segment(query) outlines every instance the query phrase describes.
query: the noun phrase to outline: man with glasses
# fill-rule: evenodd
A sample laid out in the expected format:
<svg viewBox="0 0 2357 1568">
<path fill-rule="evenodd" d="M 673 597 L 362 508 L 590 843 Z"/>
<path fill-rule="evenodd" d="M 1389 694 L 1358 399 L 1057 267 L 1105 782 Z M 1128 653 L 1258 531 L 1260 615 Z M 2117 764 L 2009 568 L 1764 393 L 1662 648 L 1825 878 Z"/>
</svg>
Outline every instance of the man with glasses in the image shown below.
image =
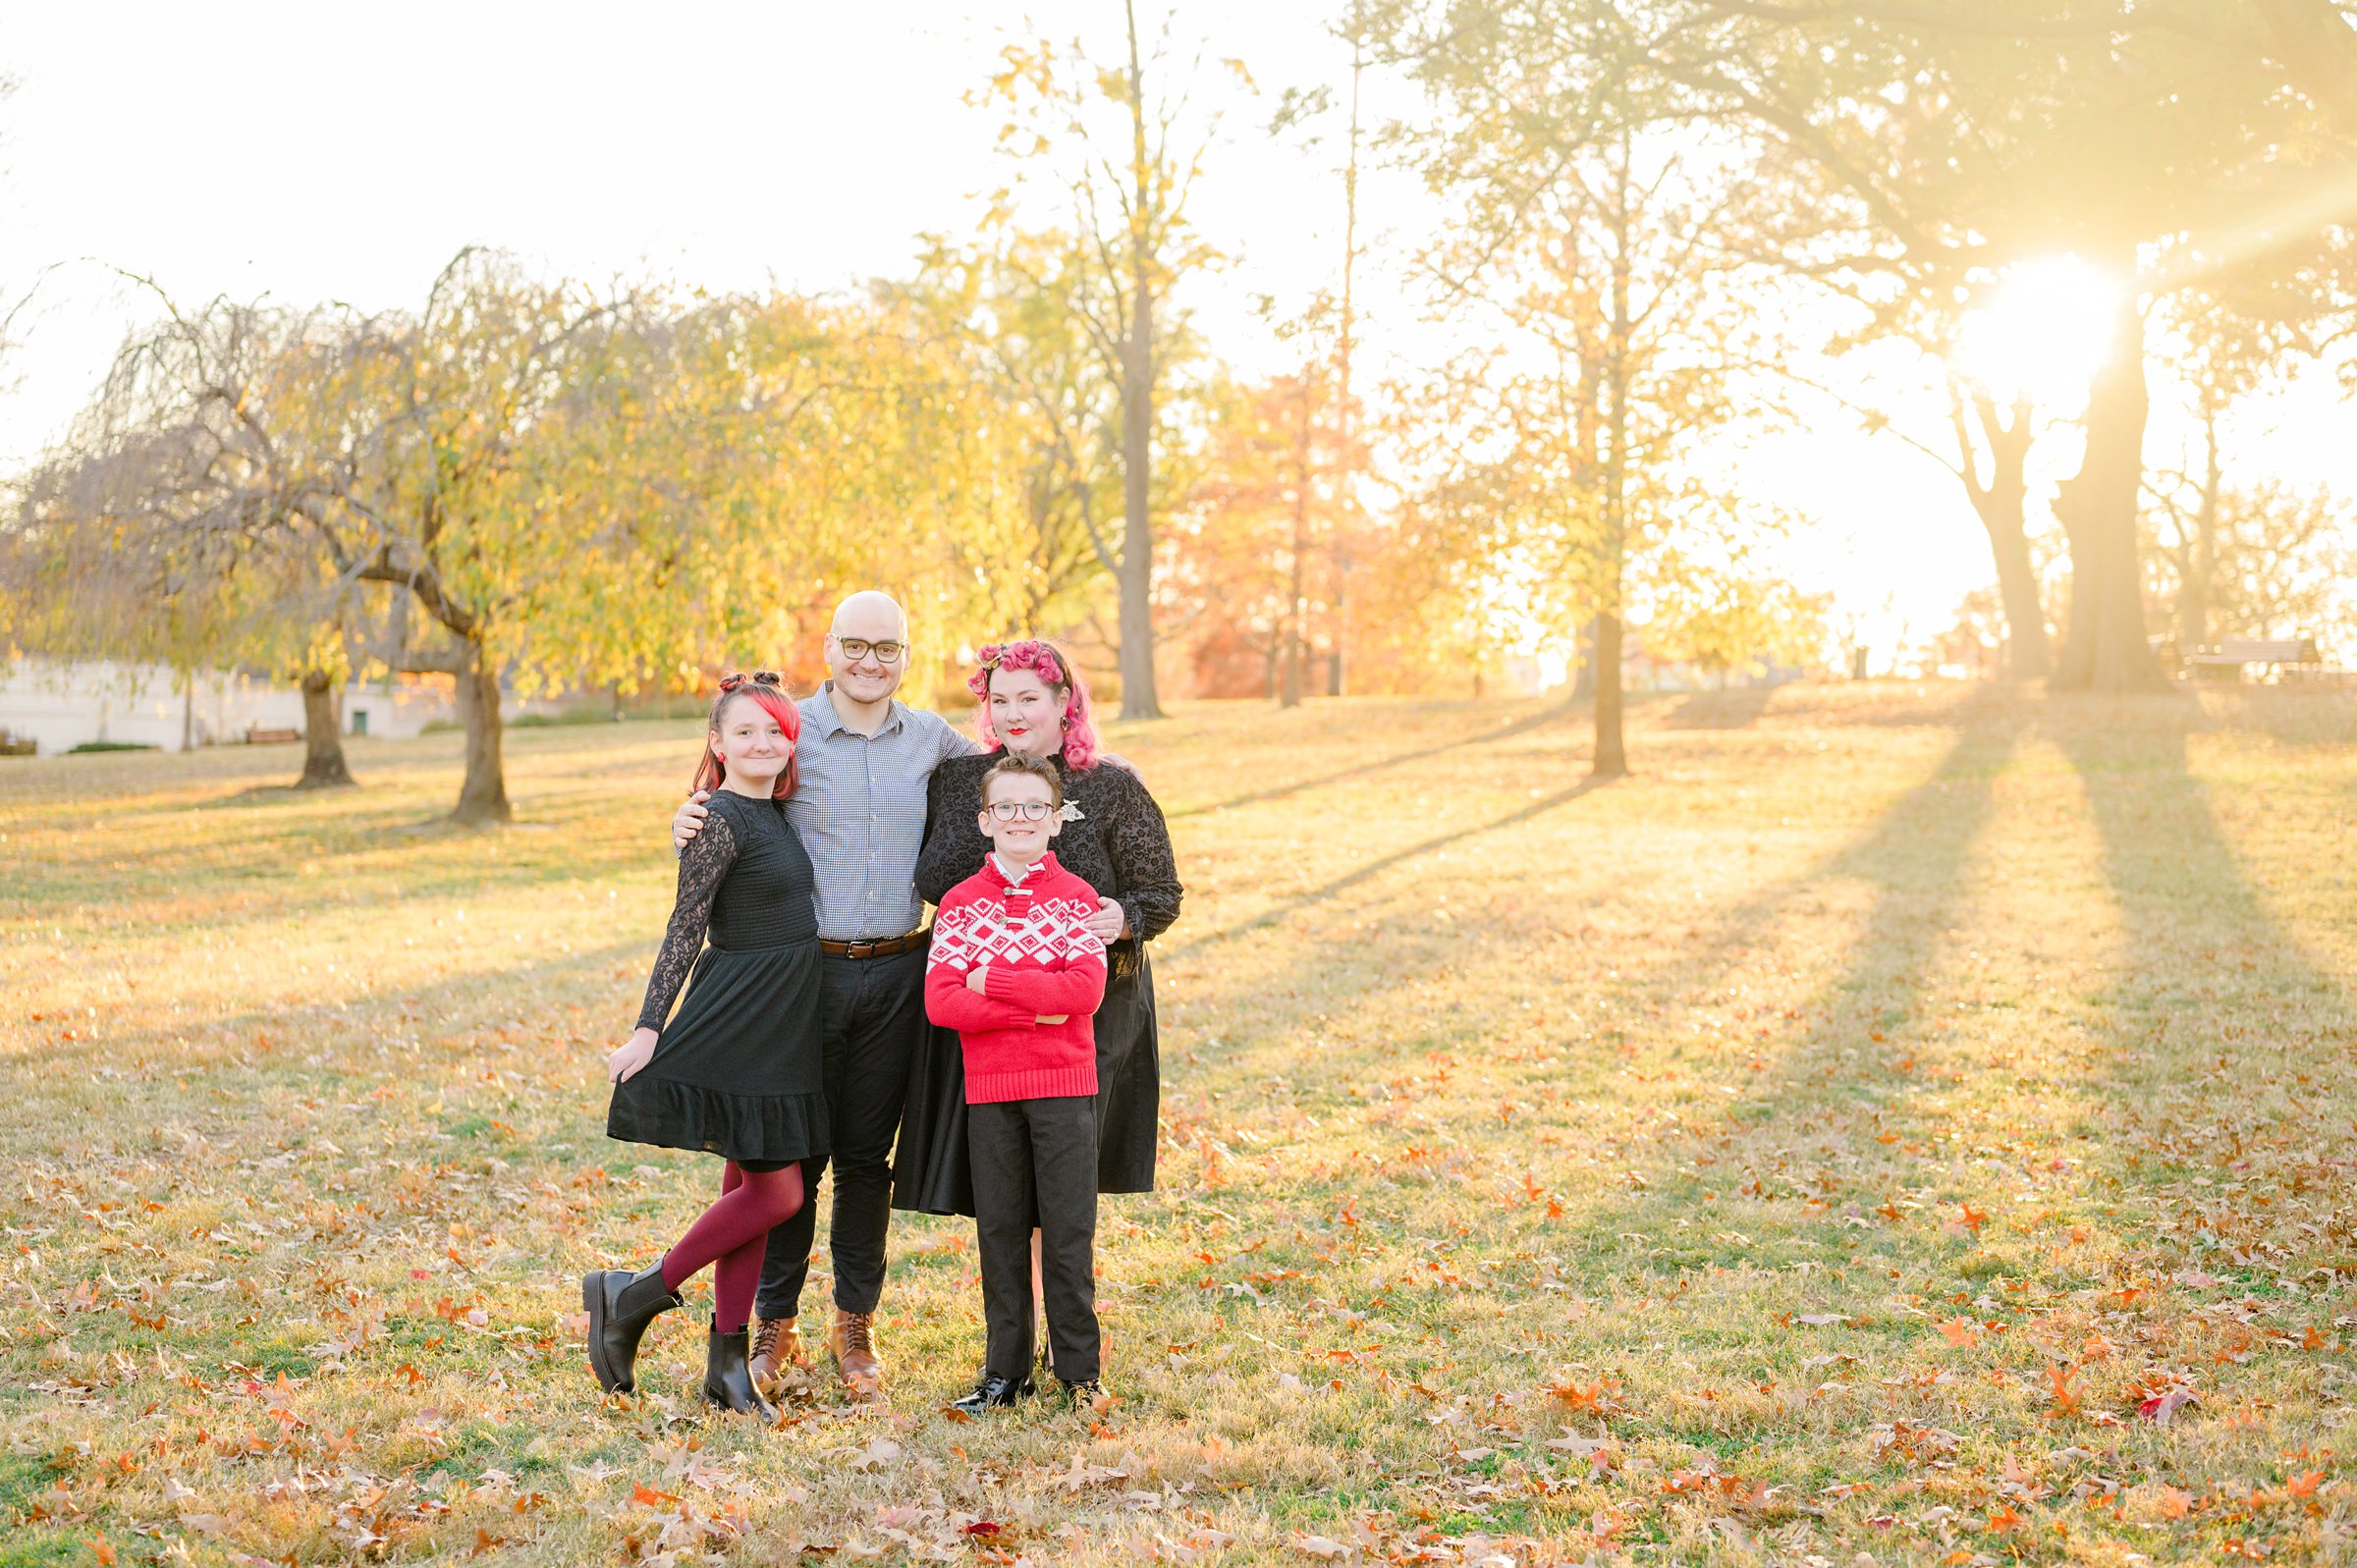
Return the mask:
<svg viewBox="0 0 2357 1568">
<path fill-rule="evenodd" d="M 882 1388 L 883 1367 L 874 1345 L 873 1319 L 884 1283 L 893 1154 L 911 1063 L 927 1025 L 923 993 L 928 938 L 912 878 L 926 821 L 928 782 L 939 762 L 981 749 L 941 717 L 895 700 L 907 663 L 907 622 L 896 600 L 873 590 L 851 594 L 837 609 L 824 646 L 831 678 L 799 706 L 798 784 L 785 809 L 815 868 L 817 921 L 823 954 L 825 1084 L 832 1125 L 834 1183 L 830 1238 L 836 1307 L 827 1340 L 844 1381 L 855 1397 L 869 1398 Z M 804 1178 L 812 1200 L 770 1234 L 757 1300 L 751 1369 L 758 1381 L 772 1380 L 785 1364 L 808 1365 L 796 1323 L 815 1234 L 816 1187 L 828 1161 L 805 1162 Z M 706 814 L 699 794 L 681 807 L 673 823 L 675 849 L 696 835 Z"/>
</svg>

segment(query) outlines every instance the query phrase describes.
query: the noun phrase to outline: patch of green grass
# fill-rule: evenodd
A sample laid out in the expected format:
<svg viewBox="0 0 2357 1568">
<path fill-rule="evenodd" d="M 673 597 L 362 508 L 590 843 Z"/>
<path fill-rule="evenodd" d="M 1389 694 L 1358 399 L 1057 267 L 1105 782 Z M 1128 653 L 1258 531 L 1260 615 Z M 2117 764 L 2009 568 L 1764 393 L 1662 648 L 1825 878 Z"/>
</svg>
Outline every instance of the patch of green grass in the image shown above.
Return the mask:
<svg viewBox="0 0 2357 1568">
<path fill-rule="evenodd" d="M 0 1539 L 0 1568 L 58 1568 L 62 1565 L 86 1565 L 94 1560 L 90 1534 L 78 1534 L 49 1524 L 16 1528 Z"/>
</svg>

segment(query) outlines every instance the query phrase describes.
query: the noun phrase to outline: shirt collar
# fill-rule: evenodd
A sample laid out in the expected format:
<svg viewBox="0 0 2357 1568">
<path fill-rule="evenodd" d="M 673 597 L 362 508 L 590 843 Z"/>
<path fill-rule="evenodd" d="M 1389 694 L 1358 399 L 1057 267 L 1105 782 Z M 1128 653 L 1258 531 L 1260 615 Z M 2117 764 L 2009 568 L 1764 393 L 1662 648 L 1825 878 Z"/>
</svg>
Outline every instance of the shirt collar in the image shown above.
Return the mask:
<svg viewBox="0 0 2357 1568">
<path fill-rule="evenodd" d="M 842 733 L 854 733 L 844 721 L 834 701 L 835 683 L 831 678 L 824 682 L 811 700 L 818 710 L 814 716 L 818 719 L 822 736 L 831 736 Z M 898 698 L 889 699 L 888 717 L 875 732 L 877 738 L 896 731 L 903 727 L 909 711 Z"/>
<path fill-rule="evenodd" d="M 1053 850 L 1044 853 L 1040 859 L 1027 867 L 1014 867 L 1006 862 L 995 848 L 990 851 L 989 862 L 1001 882 L 1009 888 L 1021 887 L 1031 876 L 1039 874 L 1054 864 Z"/>
</svg>

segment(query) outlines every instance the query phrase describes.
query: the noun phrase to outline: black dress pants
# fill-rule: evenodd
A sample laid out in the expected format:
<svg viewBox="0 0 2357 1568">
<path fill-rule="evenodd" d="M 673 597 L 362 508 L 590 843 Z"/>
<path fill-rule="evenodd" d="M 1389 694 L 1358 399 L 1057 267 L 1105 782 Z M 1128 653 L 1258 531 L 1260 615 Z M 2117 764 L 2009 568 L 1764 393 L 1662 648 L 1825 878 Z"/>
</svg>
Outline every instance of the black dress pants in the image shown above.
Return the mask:
<svg viewBox="0 0 2357 1568">
<path fill-rule="evenodd" d="M 836 1307 L 858 1314 L 876 1311 L 885 1279 L 893 1151 L 916 1048 L 928 1026 L 922 995 L 927 953 L 922 946 L 904 953 L 870 958 L 825 957 L 822 961 L 824 1077 L 831 1126 L 833 1184 L 830 1247 Z M 755 1309 L 761 1318 L 795 1318 L 814 1246 L 818 1185 L 831 1160 L 804 1162 L 805 1203 L 795 1215 L 771 1231 Z"/>
<path fill-rule="evenodd" d="M 1034 1341 L 1029 1263 L 1031 1230 L 1041 1232 L 1042 1276 L 1053 1368 L 1067 1383 L 1098 1379 L 1102 1347 L 1093 1292 L 1093 1249 L 1097 1197 L 1096 1100 L 1083 1096 L 974 1105 L 967 1109 L 967 1139 L 975 1205 L 986 1333 L 985 1374 L 1019 1380 L 1030 1372 Z"/>
</svg>

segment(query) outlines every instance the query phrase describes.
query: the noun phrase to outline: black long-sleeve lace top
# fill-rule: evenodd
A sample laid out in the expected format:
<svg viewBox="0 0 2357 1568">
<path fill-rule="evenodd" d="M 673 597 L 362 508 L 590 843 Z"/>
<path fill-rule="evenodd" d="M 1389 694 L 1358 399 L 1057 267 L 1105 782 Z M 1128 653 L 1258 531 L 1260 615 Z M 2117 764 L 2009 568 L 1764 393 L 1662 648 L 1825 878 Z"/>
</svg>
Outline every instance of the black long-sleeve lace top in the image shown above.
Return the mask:
<svg viewBox="0 0 2357 1568">
<path fill-rule="evenodd" d="M 713 902 L 739 849 L 728 812 L 711 811 L 700 833 L 681 851 L 675 906 L 653 967 L 637 1022 L 638 1027 L 661 1031 L 703 946 Z"/>
<path fill-rule="evenodd" d="M 675 906 L 644 996 L 637 1026 L 660 1031 L 701 952 L 708 933 L 715 947 L 737 949 L 777 946 L 816 940 L 813 868 L 780 802 L 753 799 L 725 789 L 714 793 L 702 831 L 681 851 Z"/>
<path fill-rule="evenodd" d="M 1080 806 L 1081 820 L 1066 822 L 1052 846 L 1060 864 L 1085 880 L 1102 896 L 1122 903 L 1132 942 L 1156 939 L 1178 919 L 1183 895 L 1166 821 L 1146 785 L 1126 769 L 1109 762 L 1076 771 L 1057 757 L 1068 800 Z M 937 905 L 950 890 L 979 869 L 991 846 L 977 825 L 981 780 L 1001 754 L 993 752 L 946 760 L 935 769 L 930 785 L 927 837 L 917 863 L 916 888 L 926 900 Z"/>
</svg>

